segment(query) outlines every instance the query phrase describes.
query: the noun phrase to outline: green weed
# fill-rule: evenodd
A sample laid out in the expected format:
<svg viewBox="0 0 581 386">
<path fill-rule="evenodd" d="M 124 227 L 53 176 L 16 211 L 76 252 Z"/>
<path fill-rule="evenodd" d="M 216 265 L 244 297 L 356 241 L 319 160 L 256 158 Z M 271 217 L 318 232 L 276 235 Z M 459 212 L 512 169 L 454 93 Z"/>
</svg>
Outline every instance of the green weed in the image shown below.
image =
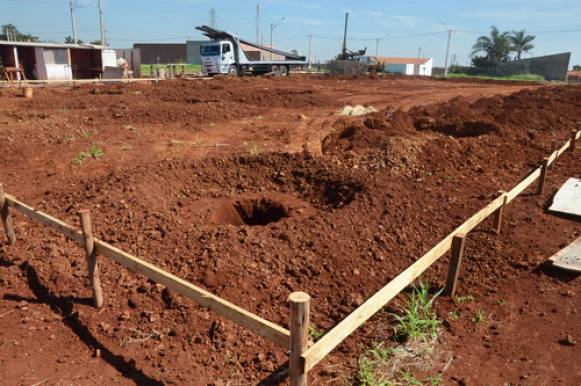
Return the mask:
<svg viewBox="0 0 581 386">
<path fill-rule="evenodd" d="M 76 155 L 72 162 L 74 164 L 78 166 L 81 166 L 88 156 L 89 155 L 85 152 L 80 152 L 80 153 Z"/>
<path fill-rule="evenodd" d="M 475 301 L 475 297 L 471 295 L 467 295 L 465 296 L 456 296 L 454 299 L 455 303 L 459 304 L 462 303 L 467 302 L 471 302 Z"/>
<path fill-rule="evenodd" d="M 250 148 L 250 155 L 253 156 L 257 156 L 261 153 L 260 148 L 257 144 L 254 143 Z"/>
<path fill-rule="evenodd" d="M 88 153 L 90 157 L 91 157 L 94 159 L 98 159 L 104 156 L 104 153 L 102 149 L 98 148 L 96 144 L 94 142 L 89 149 Z"/>
<path fill-rule="evenodd" d="M 485 322 L 486 320 L 486 316 L 485 311 L 481 309 L 474 313 L 473 317 L 472 319 L 475 324 L 480 324 Z"/>
<path fill-rule="evenodd" d="M 326 334 L 326 330 L 321 329 L 314 325 L 310 325 L 309 328 L 309 336 L 313 342 L 317 342 L 319 340 Z"/>
<path fill-rule="evenodd" d="M 448 314 L 451 320 L 455 321 L 459 319 L 459 314 L 455 311 L 450 311 L 452 312 L 448 312 L 450 313 Z"/>
<path fill-rule="evenodd" d="M 437 293 L 433 296 L 430 296 L 428 284 L 421 282 L 419 287 L 414 287 L 411 295 L 407 295 L 406 303 L 403 315 L 391 314 L 398 322 L 396 329 L 396 336 L 397 340 L 417 339 L 436 336 L 440 322 L 433 310 L 433 305 L 435 300 L 440 294 L 442 290 Z"/>
</svg>

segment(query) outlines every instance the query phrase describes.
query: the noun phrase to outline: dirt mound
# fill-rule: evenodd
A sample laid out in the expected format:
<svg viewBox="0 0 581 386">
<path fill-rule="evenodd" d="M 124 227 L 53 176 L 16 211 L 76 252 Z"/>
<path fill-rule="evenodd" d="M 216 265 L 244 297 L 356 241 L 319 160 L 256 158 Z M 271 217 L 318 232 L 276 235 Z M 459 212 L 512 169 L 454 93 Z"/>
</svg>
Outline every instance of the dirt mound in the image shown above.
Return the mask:
<svg viewBox="0 0 581 386">
<path fill-rule="evenodd" d="M 534 90 L 523 90 L 512 95 L 482 98 L 472 103 L 468 98 L 457 97 L 445 103 L 413 108 L 407 112 L 388 110 L 373 114 L 366 118 L 338 122 L 335 131 L 326 137 L 323 142 L 323 150 L 324 154 L 337 153 L 349 150 L 357 151 L 375 147 L 384 147 L 388 138 L 418 131 L 435 132 L 458 138 L 496 134 L 501 138 L 519 138 L 534 136 L 541 132 L 551 133 L 554 128 L 565 126 L 574 128 L 576 123 L 581 117 L 581 87 L 547 87 Z"/>
</svg>

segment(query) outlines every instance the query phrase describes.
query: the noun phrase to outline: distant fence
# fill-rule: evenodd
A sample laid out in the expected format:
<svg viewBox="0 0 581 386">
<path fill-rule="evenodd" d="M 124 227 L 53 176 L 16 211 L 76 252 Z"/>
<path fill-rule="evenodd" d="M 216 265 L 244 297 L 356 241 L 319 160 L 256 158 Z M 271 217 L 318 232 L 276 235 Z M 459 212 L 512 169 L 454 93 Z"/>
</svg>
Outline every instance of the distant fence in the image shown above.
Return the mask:
<svg viewBox="0 0 581 386">
<path fill-rule="evenodd" d="M 474 76 L 508 76 L 522 74 L 533 74 L 543 76 L 546 80 L 563 81 L 567 80 L 567 75 L 571 53 L 560 54 L 538 57 L 524 59 L 517 61 L 502 62 L 495 66 L 491 67 L 477 67 L 451 66 L 450 69 L 456 72 Z"/>
<path fill-rule="evenodd" d="M 104 302 L 100 282 L 97 255 L 102 255 L 186 297 L 284 348 L 289 349 L 289 376 L 291 386 L 307 386 L 307 373 L 358 328 L 386 305 L 448 251 L 452 249 L 446 289 L 447 294 L 452 295 L 455 289 L 466 235 L 490 216 L 495 214 L 494 224 L 496 232 L 500 232 L 503 208 L 540 178 L 537 194 L 542 194 L 549 166 L 560 156 L 568 150 L 575 151 L 577 142 L 581 137 L 581 122 L 561 149 L 553 141 L 550 155 L 523 180 L 508 192 L 504 192 L 457 228 L 428 252 L 383 287 L 309 348 L 310 295 L 302 292 L 291 293 L 289 297 L 289 330 L 262 318 L 178 277 L 105 242 L 93 237 L 91 218 L 88 211 L 79 211 L 81 230 L 76 229 L 62 221 L 25 204 L 4 192 L 4 187 L 0 183 L 0 212 L 9 245 L 16 244 L 16 235 L 10 218 L 9 207 L 17 210 L 27 217 L 46 225 L 56 232 L 78 243 L 85 249 L 95 305 L 100 308 Z"/>
</svg>

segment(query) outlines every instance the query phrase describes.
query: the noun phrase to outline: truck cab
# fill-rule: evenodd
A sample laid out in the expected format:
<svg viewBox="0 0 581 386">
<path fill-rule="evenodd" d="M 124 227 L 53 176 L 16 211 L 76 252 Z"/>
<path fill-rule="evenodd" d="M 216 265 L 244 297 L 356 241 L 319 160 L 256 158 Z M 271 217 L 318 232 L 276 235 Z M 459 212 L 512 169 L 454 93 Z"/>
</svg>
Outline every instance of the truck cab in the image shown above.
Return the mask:
<svg viewBox="0 0 581 386">
<path fill-rule="evenodd" d="M 306 58 L 295 53 L 288 53 L 241 39 L 236 35 L 207 26 L 200 26 L 195 28 L 201 32 L 211 40 L 204 42 L 200 48 L 200 52 L 202 65 L 202 73 L 212 76 L 217 74 L 242 75 L 250 74 L 257 75 L 271 73 L 275 73 L 281 76 L 287 76 L 291 68 L 303 68 L 306 64 Z M 271 60 L 250 60 L 243 48 L 244 47 L 250 47 L 263 52 L 271 52 Z M 275 54 L 277 58 L 273 60 Z"/>
<path fill-rule="evenodd" d="M 234 53 L 234 48 L 231 42 L 226 40 L 222 40 L 218 41 L 212 41 L 204 43 L 200 48 L 200 52 L 202 61 L 202 72 L 209 75 L 222 74 L 228 74 L 237 75 L 238 70 Z"/>
</svg>

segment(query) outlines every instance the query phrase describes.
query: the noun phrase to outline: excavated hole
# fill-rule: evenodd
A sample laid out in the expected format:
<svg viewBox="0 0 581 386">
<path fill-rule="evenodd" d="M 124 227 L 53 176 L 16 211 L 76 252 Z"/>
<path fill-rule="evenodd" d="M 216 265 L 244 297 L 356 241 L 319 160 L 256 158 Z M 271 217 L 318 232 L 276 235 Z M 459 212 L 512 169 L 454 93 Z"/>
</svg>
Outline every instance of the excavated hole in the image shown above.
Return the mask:
<svg viewBox="0 0 581 386">
<path fill-rule="evenodd" d="M 244 224 L 250 226 L 263 226 L 280 221 L 281 219 L 289 217 L 289 211 L 286 206 L 273 200 L 266 198 L 262 198 L 258 199 L 250 199 L 237 201 L 234 206 Z"/>
</svg>

